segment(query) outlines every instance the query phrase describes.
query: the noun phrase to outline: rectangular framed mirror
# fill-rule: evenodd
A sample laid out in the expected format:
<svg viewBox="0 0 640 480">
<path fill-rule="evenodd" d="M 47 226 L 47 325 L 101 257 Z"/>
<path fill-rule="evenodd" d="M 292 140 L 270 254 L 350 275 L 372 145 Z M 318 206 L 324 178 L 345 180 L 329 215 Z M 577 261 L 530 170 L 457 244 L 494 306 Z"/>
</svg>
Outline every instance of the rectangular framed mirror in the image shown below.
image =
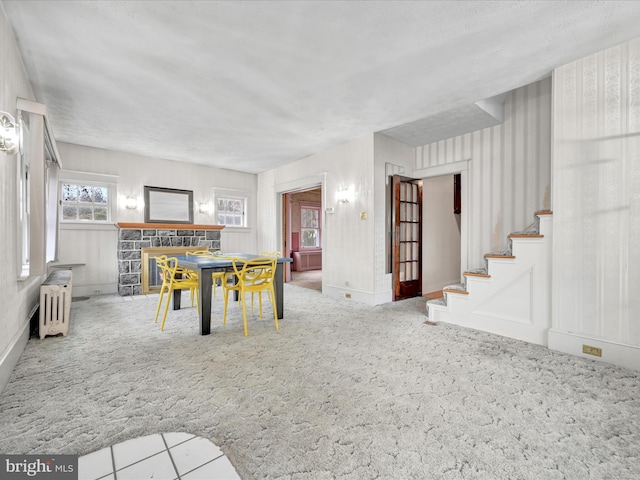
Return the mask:
<svg viewBox="0 0 640 480">
<path fill-rule="evenodd" d="M 145 223 L 176 223 L 193 224 L 193 191 L 148 186 L 144 186 L 145 216 Z"/>
</svg>

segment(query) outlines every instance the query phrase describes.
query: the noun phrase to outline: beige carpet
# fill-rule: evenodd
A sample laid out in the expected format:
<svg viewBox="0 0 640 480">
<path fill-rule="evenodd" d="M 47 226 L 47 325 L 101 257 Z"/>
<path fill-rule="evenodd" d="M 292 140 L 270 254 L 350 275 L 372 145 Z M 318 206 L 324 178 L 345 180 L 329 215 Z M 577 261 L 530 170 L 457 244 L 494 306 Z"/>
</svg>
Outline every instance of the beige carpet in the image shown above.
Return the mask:
<svg viewBox="0 0 640 480">
<path fill-rule="evenodd" d="M 314 290 L 321 291 L 322 289 L 322 270 L 310 270 L 301 272 L 293 271 L 292 274 L 292 280 L 289 282 L 293 285 L 305 288 L 309 288 Z"/>
<path fill-rule="evenodd" d="M 165 432 L 184 432 L 210 439 L 222 449 L 243 479 L 510 479 L 600 479 L 629 480 L 640 478 L 640 372 L 549 351 L 545 348 L 455 326 L 425 326 L 423 297 L 375 307 L 327 297 L 315 291 L 286 284 L 285 311 L 277 333 L 267 310 L 264 321 L 251 317 L 248 337 L 243 336 L 240 309 L 233 305 L 227 327 L 222 327 L 220 295 L 215 301 L 211 336 L 199 337 L 197 315 L 191 307 L 170 314 L 164 333 L 152 321 L 157 296 L 139 297 L 100 296 L 73 303 L 70 336 L 31 339 L 0 399 L 0 453 L 84 454 L 139 436 Z"/>
</svg>

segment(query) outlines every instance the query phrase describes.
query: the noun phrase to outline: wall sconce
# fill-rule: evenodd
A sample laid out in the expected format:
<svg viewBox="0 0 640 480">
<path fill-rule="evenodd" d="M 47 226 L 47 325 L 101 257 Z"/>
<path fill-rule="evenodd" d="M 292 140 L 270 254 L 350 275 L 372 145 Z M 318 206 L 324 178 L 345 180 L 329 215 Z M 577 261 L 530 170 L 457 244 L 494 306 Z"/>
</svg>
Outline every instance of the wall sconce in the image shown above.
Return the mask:
<svg viewBox="0 0 640 480">
<path fill-rule="evenodd" d="M 210 210 L 210 208 L 209 203 L 204 202 L 200 202 L 202 203 L 199 203 L 199 212 L 203 214 L 208 214 Z"/>
<path fill-rule="evenodd" d="M 20 148 L 19 141 L 19 128 L 13 116 L 8 113 L 0 111 L 0 151 L 4 151 L 9 155 L 13 155 L 18 153 Z"/>
<path fill-rule="evenodd" d="M 340 203 L 349 203 L 353 198 L 353 188 L 354 187 L 351 186 L 347 187 L 340 187 L 338 190 L 337 198 Z"/>
<path fill-rule="evenodd" d="M 125 205 L 126 209 L 128 209 L 133 210 L 137 208 L 137 199 L 134 197 L 126 197 Z"/>
</svg>

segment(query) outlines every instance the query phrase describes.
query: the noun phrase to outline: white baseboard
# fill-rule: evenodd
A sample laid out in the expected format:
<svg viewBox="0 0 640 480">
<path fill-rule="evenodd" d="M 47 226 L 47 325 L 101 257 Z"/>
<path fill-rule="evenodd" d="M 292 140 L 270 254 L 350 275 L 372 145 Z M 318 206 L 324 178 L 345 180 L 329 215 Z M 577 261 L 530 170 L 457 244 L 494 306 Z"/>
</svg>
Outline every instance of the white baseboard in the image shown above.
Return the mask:
<svg viewBox="0 0 640 480">
<path fill-rule="evenodd" d="M 30 334 L 30 322 L 28 319 L 23 326 L 21 331 L 16 336 L 11 343 L 0 360 L 0 394 L 8 382 L 13 371 L 18 362 L 18 361 L 28 342 Z"/>
<path fill-rule="evenodd" d="M 640 347 L 601 339 L 571 332 L 561 331 L 552 329 L 548 333 L 548 343 L 549 349 L 597 361 L 601 361 L 636 370 L 640 370 Z M 582 353 L 583 345 L 588 345 L 602 349 L 602 357 Z"/>
<path fill-rule="evenodd" d="M 376 293 L 367 292 L 348 288 L 324 284 L 322 293 L 331 297 L 338 298 L 347 299 L 370 305 L 378 305 L 391 302 L 392 298 L 391 291 L 387 291 Z"/>
<path fill-rule="evenodd" d="M 118 293 L 118 288 L 117 284 L 111 283 L 106 284 L 84 285 L 79 285 L 73 284 L 72 297 L 78 297 L 91 296 L 109 294 L 114 294 Z"/>
</svg>

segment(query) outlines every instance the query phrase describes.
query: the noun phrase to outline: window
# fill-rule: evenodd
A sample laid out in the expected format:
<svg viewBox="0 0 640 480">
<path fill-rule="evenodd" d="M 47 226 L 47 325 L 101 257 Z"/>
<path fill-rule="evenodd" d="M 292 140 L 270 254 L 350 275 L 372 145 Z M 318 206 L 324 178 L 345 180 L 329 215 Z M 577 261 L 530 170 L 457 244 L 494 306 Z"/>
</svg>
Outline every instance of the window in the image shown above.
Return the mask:
<svg viewBox="0 0 640 480">
<path fill-rule="evenodd" d="M 104 223 L 110 221 L 110 206 L 111 198 L 108 185 L 91 184 L 85 182 L 79 183 L 61 182 L 61 188 L 62 222 L 83 222 Z"/>
<path fill-rule="evenodd" d="M 30 116 L 28 113 L 21 114 L 21 127 L 23 139 L 23 143 L 20 156 L 19 183 L 19 194 L 20 216 L 19 214 L 21 239 L 20 246 L 21 252 L 20 261 L 19 278 L 27 278 L 30 274 L 31 232 L 31 178 L 30 173 L 31 151 Z"/>
<path fill-rule="evenodd" d="M 301 248 L 321 248 L 320 207 L 314 206 L 301 206 Z"/>
<path fill-rule="evenodd" d="M 219 196 L 217 199 L 216 213 L 217 211 L 217 222 L 219 225 L 223 225 L 231 227 L 246 227 L 246 198 L 225 196 Z"/>
</svg>

